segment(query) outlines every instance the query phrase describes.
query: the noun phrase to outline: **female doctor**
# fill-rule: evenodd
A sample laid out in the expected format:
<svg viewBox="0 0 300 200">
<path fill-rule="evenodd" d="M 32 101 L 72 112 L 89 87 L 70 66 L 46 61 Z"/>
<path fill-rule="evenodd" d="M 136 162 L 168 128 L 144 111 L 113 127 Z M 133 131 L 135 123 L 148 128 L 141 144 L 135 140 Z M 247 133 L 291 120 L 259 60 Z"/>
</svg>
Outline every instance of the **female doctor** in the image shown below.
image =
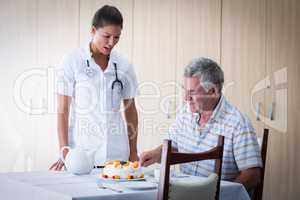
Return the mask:
<svg viewBox="0 0 300 200">
<path fill-rule="evenodd" d="M 139 159 L 137 153 L 137 132 L 138 118 L 134 98 L 137 94 L 137 82 L 135 73 L 132 67 L 126 59 L 116 52 L 112 51 L 114 47 L 118 42 L 121 34 L 123 23 L 122 15 L 116 7 L 105 5 L 96 12 L 92 21 L 91 33 L 92 37 L 91 42 L 84 47 L 76 50 L 64 58 L 62 64 L 57 73 L 58 113 L 58 135 L 60 148 L 67 146 L 74 148 L 81 148 L 95 153 L 95 166 L 102 166 L 108 160 L 129 160 L 134 161 Z M 64 165 L 60 159 L 49 168 L 55 170 L 61 170 Z M 126 126 L 121 115 L 122 113 L 120 109 L 121 102 L 123 102 L 123 108 L 126 124 Z M 65 149 L 63 153 L 64 158 L 69 151 Z"/>
</svg>

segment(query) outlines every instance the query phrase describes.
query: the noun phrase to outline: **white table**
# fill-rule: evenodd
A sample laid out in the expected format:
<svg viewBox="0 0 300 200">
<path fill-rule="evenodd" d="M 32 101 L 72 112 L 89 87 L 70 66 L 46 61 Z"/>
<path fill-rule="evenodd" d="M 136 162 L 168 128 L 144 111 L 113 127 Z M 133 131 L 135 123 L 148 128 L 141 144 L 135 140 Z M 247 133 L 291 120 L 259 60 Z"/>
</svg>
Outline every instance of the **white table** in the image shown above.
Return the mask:
<svg viewBox="0 0 300 200">
<path fill-rule="evenodd" d="M 13 200 L 23 199 L 34 200 L 45 200 L 43 199 L 52 200 L 52 199 L 59 200 L 94 200 L 98 199 L 105 200 L 126 199 L 135 200 L 155 200 L 157 195 L 157 189 L 143 190 L 134 190 L 124 189 L 122 193 L 115 192 L 108 189 L 100 189 L 97 185 L 97 177 L 99 173 L 99 170 L 94 170 L 90 175 L 76 176 L 68 173 L 64 171 L 58 172 L 53 171 L 31 172 L 7 173 L 0 174 L 0 199 Z M 241 184 L 224 181 L 221 181 L 220 200 L 249 200 L 249 196 L 244 188 Z"/>
</svg>

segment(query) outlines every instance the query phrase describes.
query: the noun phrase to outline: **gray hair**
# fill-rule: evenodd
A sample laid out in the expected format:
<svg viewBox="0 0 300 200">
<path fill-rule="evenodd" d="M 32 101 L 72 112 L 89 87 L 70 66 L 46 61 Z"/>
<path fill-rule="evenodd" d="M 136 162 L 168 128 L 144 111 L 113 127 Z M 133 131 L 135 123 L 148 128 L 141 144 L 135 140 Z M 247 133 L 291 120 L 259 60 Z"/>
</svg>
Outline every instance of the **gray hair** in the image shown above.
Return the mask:
<svg viewBox="0 0 300 200">
<path fill-rule="evenodd" d="M 184 77 L 198 77 L 201 82 L 201 84 L 204 88 L 207 91 L 215 86 L 216 86 L 220 93 L 221 93 L 224 82 L 224 75 L 223 71 L 219 65 L 214 61 L 210 59 L 202 57 L 201 58 L 197 58 L 192 60 L 185 68 L 184 73 Z"/>
</svg>

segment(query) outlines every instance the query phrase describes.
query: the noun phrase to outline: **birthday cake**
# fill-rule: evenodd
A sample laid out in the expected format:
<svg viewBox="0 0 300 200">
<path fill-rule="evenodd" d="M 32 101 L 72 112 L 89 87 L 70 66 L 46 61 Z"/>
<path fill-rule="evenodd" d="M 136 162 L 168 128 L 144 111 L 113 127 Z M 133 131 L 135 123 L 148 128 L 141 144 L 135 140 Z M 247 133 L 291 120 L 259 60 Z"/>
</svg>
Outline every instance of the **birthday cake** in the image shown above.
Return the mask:
<svg viewBox="0 0 300 200">
<path fill-rule="evenodd" d="M 136 179 L 144 178 L 144 173 L 143 173 L 141 168 L 139 165 L 138 161 L 131 162 L 129 161 L 125 161 L 113 160 L 115 161 L 110 161 L 106 163 L 103 169 L 102 174 L 102 178 L 111 179 L 117 179 L 115 180 L 121 179 L 125 179 L 129 180 Z"/>
</svg>

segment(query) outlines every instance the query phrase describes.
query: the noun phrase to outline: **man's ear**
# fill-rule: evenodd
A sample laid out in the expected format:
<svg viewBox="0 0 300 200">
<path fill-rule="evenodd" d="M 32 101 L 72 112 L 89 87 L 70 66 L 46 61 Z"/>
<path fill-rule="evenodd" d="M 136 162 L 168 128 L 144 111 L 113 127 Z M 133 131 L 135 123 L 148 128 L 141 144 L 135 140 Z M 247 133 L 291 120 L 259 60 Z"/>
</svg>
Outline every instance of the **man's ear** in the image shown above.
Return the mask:
<svg viewBox="0 0 300 200">
<path fill-rule="evenodd" d="M 208 92 L 210 96 L 211 95 L 216 95 L 216 91 L 217 92 L 215 87 L 211 87 L 213 88 L 210 88 Z"/>
<path fill-rule="evenodd" d="M 214 97 L 218 97 L 219 95 L 218 88 L 217 87 L 213 87 L 208 91 L 209 95 L 212 95 Z"/>
<path fill-rule="evenodd" d="M 97 30 L 95 26 L 92 26 L 91 29 L 91 35 L 94 36 L 95 35 L 96 31 Z"/>
</svg>

